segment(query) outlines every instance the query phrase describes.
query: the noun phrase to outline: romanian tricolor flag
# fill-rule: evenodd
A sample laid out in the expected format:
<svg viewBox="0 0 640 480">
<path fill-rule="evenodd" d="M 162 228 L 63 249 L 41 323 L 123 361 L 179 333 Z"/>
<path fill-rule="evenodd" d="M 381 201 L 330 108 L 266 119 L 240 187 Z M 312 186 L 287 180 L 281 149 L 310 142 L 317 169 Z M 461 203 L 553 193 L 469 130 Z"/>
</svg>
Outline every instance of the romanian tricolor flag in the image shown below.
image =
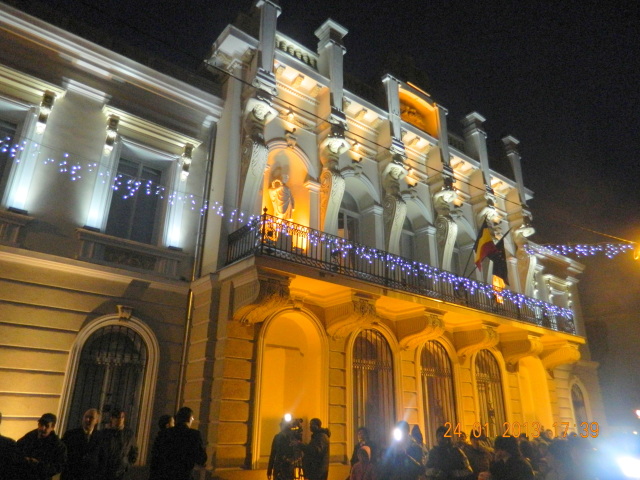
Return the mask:
<svg viewBox="0 0 640 480">
<path fill-rule="evenodd" d="M 478 270 L 482 270 L 482 261 L 488 256 L 496 253 L 498 250 L 493 241 L 490 230 L 488 226 L 485 218 L 474 245 L 475 258 L 474 261 Z"/>
</svg>

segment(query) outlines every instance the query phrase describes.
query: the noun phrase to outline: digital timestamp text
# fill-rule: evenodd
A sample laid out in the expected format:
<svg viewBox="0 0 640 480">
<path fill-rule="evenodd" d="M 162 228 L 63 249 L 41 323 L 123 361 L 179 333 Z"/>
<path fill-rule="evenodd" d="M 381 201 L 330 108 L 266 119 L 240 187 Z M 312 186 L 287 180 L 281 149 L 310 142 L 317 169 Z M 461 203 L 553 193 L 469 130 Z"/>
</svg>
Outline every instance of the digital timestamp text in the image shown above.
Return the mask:
<svg viewBox="0 0 640 480">
<path fill-rule="evenodd" d="M 547 429 L 539 422 L 504 422 L 501 429 L 499 429 L 498 436 L 507 437 L 518 437 L 524 434 L 530 438 L 535 438 L 539 437 L 545 433 L 553 437 L 565 438 L 574 434 L 583 438 L 596 438 L 599 434 L 599 426 L 598 422 L 582 422 L 577 424 L 569 422 L 554 422 L 551 427 Z M 444 425 L 447 429 L 443 437 L 461 437 L 464 433 L 460 423 L 454 424 L 446 421 Z M 471 437 L 478 438 L 489 431 L 489 423 L 474 422 L 470 434 Z"/>
</svg>

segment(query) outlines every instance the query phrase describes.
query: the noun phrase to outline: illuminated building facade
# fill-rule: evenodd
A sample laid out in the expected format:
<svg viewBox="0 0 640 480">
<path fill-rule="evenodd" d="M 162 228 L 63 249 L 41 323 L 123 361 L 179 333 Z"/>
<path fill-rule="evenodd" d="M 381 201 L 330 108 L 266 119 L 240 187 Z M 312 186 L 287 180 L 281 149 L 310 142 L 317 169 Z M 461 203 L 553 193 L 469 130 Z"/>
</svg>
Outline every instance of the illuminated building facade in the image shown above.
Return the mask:
<svg viewBox="0 0 640 480">
<path fill-rule="evenodd" d="M 524 248 L 534 230 L 515 137 L 502 138 L 512 176 L 491 170 L 482 115 L 473 112 L 464 118 L 462 137 L 448 131 L 447 110 L 418 87 L 387 74 L 375 87 L 346 82 L 343 67 L 345 28 L 329 19 L 317 29 L 318 47 L 314 52 L 276 31 L 280 7 L 271 0 L 259 0 L 253 12 L 226 28 L 214 43 L 204 74 L 187 76 L 159 71 L 6 6 L 2 6 L 0 69 L 0 125 L 5 139 L 2 160 L 0 230 L 0 408 L 4 414 L 3 435 L 21 436 L 45 410 L 59 413 L 63 431 L 89 406 L 125 408 L 140 440 L 144 465 L 157 418 L 183 403 L 193 408 L 216 474 L 233 478 L 263 478 L 272 438 L 285 411 L 305 420 L 318 416 L 331 430 L 332 475 L 345 477 L 358 426 L 367 426 L 382 445 L 397 419 L 419 425 L 431 444 L 436 426 L 447 422 L 468 432 L 476 425 L 486 425 L 491 435 L 502 434 L 505 425 L 531 431 L 558 423 L 604 422 L 595 364 L 589 361 L 576 287 L 583 266 L 566 257 L 527 253 Z M 476 233 L 486 219 L 496 242 L 504 236 L 508 271 L 508 291 L 488 259 L 472 273 Z"/>
</svg>

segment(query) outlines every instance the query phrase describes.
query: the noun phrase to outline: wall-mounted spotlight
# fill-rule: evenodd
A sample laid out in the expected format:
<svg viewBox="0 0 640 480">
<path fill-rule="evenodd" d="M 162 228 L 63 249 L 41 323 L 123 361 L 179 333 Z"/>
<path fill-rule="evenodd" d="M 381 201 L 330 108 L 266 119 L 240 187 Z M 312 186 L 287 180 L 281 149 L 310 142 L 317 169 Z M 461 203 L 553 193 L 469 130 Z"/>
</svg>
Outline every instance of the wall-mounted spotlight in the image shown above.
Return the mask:
<svg viewBox="0 0 640 480">
<path fill-rule="evenodd" d="M 181 180 L 185 182 L 189 174 L 190 167 L 192 160 L 192 154 L 194 147 L 193 145 L 189 143 L 185 145 L 183 153 L 180 158 L 182 166 L 181 175 Z"/>
<path fill-rule="evenodd" d="M 43 134 L 46 128 L 46 125 L 54 104 L 56 96 L 53 92 L 45 91 L 43 95 L 39 110 L 38 117 L 36 125 L 36 133 Z"/>
<path fill-rule="evenodd" d="M 107 125 L 107 134 L 105 142 L 104 151 L 106 155 L 109 155 L 113 149 L 115 142 L 116 142 L 118 133 L 119 117 L 115 115 L 109 115 Z"/>
</svg>

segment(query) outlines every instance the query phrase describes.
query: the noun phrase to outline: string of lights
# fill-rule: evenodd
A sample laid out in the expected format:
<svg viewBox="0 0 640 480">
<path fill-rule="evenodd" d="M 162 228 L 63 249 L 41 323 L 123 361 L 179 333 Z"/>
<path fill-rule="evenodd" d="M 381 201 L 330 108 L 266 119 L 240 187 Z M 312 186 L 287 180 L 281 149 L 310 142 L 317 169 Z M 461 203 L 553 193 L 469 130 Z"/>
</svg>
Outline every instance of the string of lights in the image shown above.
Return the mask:
<svg viewBox="0 0 640 480">
<path fill-rule="evenodd" d="M 570 255 L 574 255 L 578 257 L 587 257 L 599 254 L 604 254 L 607 258 L 611 259 L 618 255 L 634 250 L 635 247 L 633 243 L 597 243 L 599 244 L 553 245 L 538 245 L 526 244 L 524 248 L 528 254 L 552 254 L 564 256 Z"/>
</svg>

